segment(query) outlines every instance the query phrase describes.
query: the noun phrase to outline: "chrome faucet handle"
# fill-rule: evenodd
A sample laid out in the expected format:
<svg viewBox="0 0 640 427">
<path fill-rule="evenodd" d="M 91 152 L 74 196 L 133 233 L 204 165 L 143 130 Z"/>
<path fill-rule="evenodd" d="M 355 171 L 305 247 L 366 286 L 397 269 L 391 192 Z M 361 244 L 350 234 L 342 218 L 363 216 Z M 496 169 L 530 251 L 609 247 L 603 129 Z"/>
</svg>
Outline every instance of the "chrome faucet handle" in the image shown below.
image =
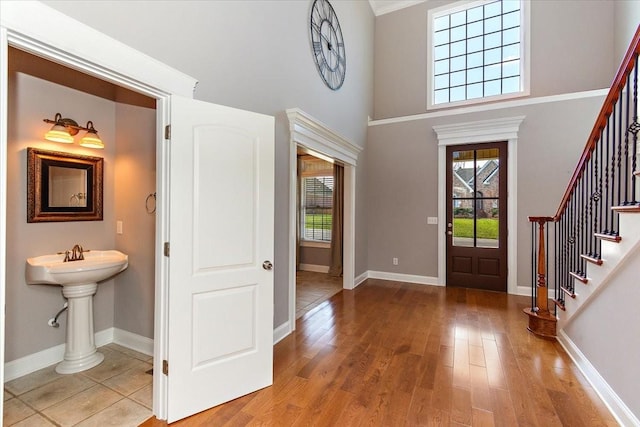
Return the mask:
<svg viewBox="0 0 640 427">
<path fill-rule="evenodd" d="M 65 257 L 63 261 L 64 262 L 69 262 L 69 250 L 65 250 L 64 255 L 65 253 Z"/>
</svg>

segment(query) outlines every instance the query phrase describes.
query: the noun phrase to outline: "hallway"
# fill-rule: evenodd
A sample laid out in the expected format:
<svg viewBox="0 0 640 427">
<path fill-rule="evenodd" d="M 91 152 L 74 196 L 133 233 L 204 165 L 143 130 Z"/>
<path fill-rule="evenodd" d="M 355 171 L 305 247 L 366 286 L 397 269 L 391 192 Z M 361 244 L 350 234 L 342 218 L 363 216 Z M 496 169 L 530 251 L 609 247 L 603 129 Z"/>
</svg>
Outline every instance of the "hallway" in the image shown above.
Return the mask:
<svg viewBox="0 0 640 427">
<path fill-rule="evenodd" d="M 213 425 L 330 425 L 353 426 L 359 425 L 396 426 L 402 425 L 541 426 L 613 426 L 617 424 L 597 395 L 559 344 L 534 337 L 526 329 L 527 321 L 521 310 L 529 303 L 529 298 L 485 291 L 437 287 L 369 279 L 354 291 L 344 291 L 331 298 L 328 304 L 298 320 L 297 330 L 274 347 L 275 385 L 173 424 L 177 426 Z M 161 426 L 161 422 L 149 420 L 143 426 Z"/>
</svg>

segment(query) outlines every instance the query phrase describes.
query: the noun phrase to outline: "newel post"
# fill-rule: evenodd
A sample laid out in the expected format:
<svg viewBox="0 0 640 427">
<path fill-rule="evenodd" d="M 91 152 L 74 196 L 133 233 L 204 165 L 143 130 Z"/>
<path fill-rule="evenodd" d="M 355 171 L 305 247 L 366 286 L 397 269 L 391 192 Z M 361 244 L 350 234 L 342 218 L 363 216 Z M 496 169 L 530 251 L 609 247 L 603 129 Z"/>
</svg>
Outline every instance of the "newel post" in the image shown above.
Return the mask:
<svg viewBox="0 0 640 427">
<path fill-rule="evenodd" d="M 528 330 L 537 335 L 548 338 L 552 338 L 556 336 L 556 326 L 557 320 L 555 316 L 551 314 L 548 305 L 547 267 L 546 262 L 547 242 L 545 242 L 545 224 L 553 221 L 552 217 L 529 217 L 529 221 L 533 224 L 534 230 L 537 224 L 537 247 L 535 237 L 532 242 L 534 257 L 537 261 L 536 265 L 531 265 L 534 270 L 535 283 L 532 283 L 532 307 L 523 310 L 529 317 L 529 321 Z"/>
</svg>

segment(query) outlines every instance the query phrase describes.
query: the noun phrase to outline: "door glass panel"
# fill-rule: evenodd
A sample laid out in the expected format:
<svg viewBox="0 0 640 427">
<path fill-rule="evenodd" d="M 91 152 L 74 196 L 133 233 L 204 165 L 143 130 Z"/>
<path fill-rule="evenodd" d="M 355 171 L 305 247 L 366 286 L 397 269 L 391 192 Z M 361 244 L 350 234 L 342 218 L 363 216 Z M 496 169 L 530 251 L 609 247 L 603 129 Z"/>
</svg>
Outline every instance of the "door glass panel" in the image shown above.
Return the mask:
<svg viewBox="0 0 640 427">
<path fill-rule="evenodd" d="M 494 148 L 490 149 L 476 150 L 477 160 L 477 182 L 476 187 L 477 191 L 481 192 L 483 197 L 499 197 L 499 148 Z"/>
<path fill-rule="evenodd" d="M 474 214 L 473 199 L 453 199 L 453 221 L 452 226 L 453 237 L 452 242 L 453 246 L 472 247 L 474 246 Z"/>
<path fill-rule="evenodd" d="M 499 196 L 499 148 L 494 148 L 487 149 L 456 151 L 452 153 L 452 183 L 453 222 L 450 228 L 453 233 L 452 245 L 457 246 L 491 248 L 497 248 L 499 235 L 498 200 Z"/>
<path fill-rule="evenodd" d="M 499 248 L 499 218 L 498 199 L 478 199 L 476 202 L 477 206 L 476 215 L 476 246 L 486 248 Z"/>
</svg>

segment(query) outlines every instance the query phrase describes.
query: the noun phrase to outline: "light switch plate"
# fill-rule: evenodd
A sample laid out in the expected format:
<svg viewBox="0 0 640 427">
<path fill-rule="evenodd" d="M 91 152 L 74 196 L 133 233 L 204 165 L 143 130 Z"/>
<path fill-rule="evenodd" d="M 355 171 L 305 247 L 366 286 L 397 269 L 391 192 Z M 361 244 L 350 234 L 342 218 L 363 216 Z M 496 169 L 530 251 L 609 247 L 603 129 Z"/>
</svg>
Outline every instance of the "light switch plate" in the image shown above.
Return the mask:
<svg viewBox="0 0 640 427">
<path fill-rule="evenodd" d="M 438 218 L 436 217 L 428 217 L 427 220 L 427 224 L 438 224 Z"/>
</svg>

